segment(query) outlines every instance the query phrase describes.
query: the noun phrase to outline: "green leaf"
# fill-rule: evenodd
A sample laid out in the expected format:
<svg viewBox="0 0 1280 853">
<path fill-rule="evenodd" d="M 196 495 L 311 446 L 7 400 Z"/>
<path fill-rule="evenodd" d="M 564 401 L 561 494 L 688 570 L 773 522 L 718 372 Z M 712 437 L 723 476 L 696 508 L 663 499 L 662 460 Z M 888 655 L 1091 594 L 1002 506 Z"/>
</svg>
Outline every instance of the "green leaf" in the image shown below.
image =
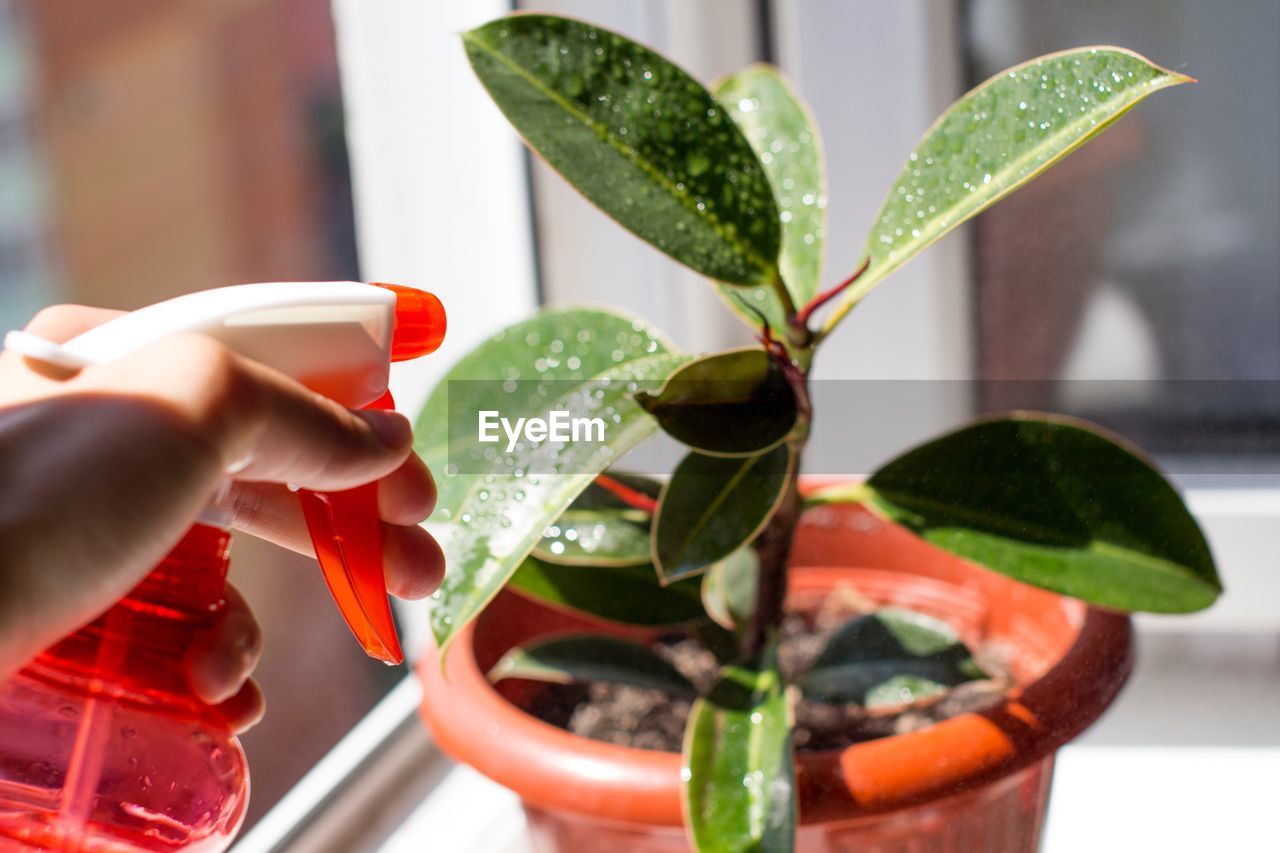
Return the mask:
<svg viewBox="0 0 1280 853">
<path fill-rule="evenodd" d="M 1222 590 L 1206 540 L 1173 487 L 1138 452 L 1085 423 L 1057 416 L 1021 414 L 974 424 L 913 449 L 884 466 L 868 480 L 871 506 L 935 545 L 1019 580 L 1107 607 L 1154 612 L 1188 612 L 1208 607 Z"/>
<path fill-rule="evenodd" d="M 785 443 L 755 456 L 727 458 L 692 452 L 682 460 L 663 491 L 654 526 L 654 546 L 655 564 L 664 581 L 669 582 L 694 575 L 752 541 L 765 525 L 782 498 L 794 464 L 794 455 Z"/>
<path fill-rule="evenodd" d="M 743 131 L 761 161 L 772 186 L 781 222 L 780 272 L 784 283 L 796 306 L 803 306 L 814 298 L 820 287 L 826 216 L 826 182 L 820 135 L 807 107 L 776 67 L 756 64 L 720 82 L 714 93 Z M 722 297 L 754 329 L 760 328 L 756 311 L 763 313 L 780 339 L 786 340 L 786 314 L 772 287 L 739 288 L 720 287 Z"/>
<path fill-rule="evenodd" d="M 741 656 L 741 637 L 734 632 L 721 626 L 708 617 L 691 624 L 690 634 L 708 651 L 714 655 L 719 665 L 723 665 L 737 661 Z M 679 583 L 695 582 L 692 580 Z"/>
<path fill-rule="evenodd" d="M 794 393 L 767 353 L 760 348 L 745 348 L 714 354 L 693 361 L 672 373 L 659 393 L 637 395 L 637 402 L 657 419 L 661 428 L 675 439 L 703 453 L 728 456 L 756 454 L 772 447 L 784 440 L 796 424 L 797 408 Z"/>
<path fill-rule="evenodd" d="M 854 503 L 863 503 L 869 498 L 869 493 L 864 483 L 860 481 L 843 481 L 811 490 L 801 495 L 801 503 L 804 510 L 821 506 Z"/>
<path fill-rule="evenodd" d="M 547 529 L 532 553 L 544 561 L 568 565 L 627 566 L 651 564 L 651 532 L 652 512 L 632 507 L 595 480 L 571 503 L 569 508 Z M 609 476 L 620 485 L 656 502 L 661 490 L 661 484 L 649 478 L 628 474 L 609 472 Z"/>
<path fill-rule="evenodd" d="M 921 677 L 906 675 L 899 675 L 886 680 L 867 691 L 863 704 L 871 711 L 902 707 L 930 698 L 944 694 L 949 690 L 946 685 Z"/>
<path fill-rule="evenodd" d="M 633 360 L 669 351 L 672 347 L 656 330 L 634 317 L 615 312 L 592 309 L 546 310 L 496 333 L 458 361 L 433 390 L 415 423 L 415 449 L 436 476 L 438 494 L 435 518 L 446 520 L 457 516 L 463 501 L 479 481 L 473 472 L 487 469 L 489 459 L 500 455 L 493 445 L 479 442 L 476 428 L 449 429 L 450 425 L 472 427 L 480 410 L 497 410 L 510 417 L 545 414 L 548 402 L 563 393 L 572 383 L 579 383 Z"/>
<path fill-rule="evenodd" d="M 722 561 L 710 567 L 702 576 L 701 597 L 707 615 L 719 625 L 728 630 L 746 626 L 755 610 L 759 572 L 759 561 L 755 550 L 749 546 L 737 550 Z"/>
<path fill-rule="evenodd" d="M 545 561 L 570 565 L 600 565 L 617 566 L 642 565 L 650 562 L 650 514 L 632 510 L 579 510 L 571 507 L 546 529 L 541 540 L 534 548 L 534 555 Z"/>
<path fill-rule="evenodd" d="M 829 331 L 850 308 L 883 279 L 942 236 L 1034 178 L 1092 138 L 1144 98 L 1160 89 L 1192 81 L 1186 76 L 1161 68 L 1136 53 L 1116 47 L 1086 47 L 1048 55 L 1008 70 L 980 85 L 950 107 L 920 141 L 877 215 L 863 253 L 870 267 L 844 295 L 840 307 L 824 326 Z"/>
<path fill-rule="evenodd" d="M 644 645 L 605 634 L 574 634 L 517 647 L 507 652 L 489 672 L 489 681 L 496 683 L 507 678 L 519 678 L 552 683 L 601 682 L 661 690 L 677 696 L 693 697 L 696 693 L 691 683 L 670 664 Z"/>
<path fill-rule="evenodd" d="M 884 608 L 874 613 L 856 617 L 845 623 L 830 639 L 800 683 L 806 695 L 817 700 L 839 703 L 857 702 L 870 707 L 889 704 L 902 704 L 903 695 L 931 695 L 946 687 L 986 677 L 951 626 L 940 620 L 906 609 Z"/>
<path fill-rule="evenodd" d="M 759 666 L 738 665 L 726 667 L 709 697 L 695 701 L 687 724 L 683 754 L 683 803 L 690 840 L 699 851 L 792 851 L 794 841 L 796 808 L 790 736 L 790 718 L 782 678 L 776 664 L 776 651 L 771 647 Z"/>
<path fill-rule="evenodd" d="M 443 520 L 428 523 L 445 551 L 448 568 L 439 590 L 432 595 L 431 628 L 442 651 L 461 628 L 478 615 L 528 555 L 545 530 L 598 473 L 657 429 L 656 424 L 631 398 L 642 387 L 656 388 L 671 371 L 687 360 L 683 355 L 657 354 L 626 363 L 580 384 L 551 403 L 550 409 L 568 412 L 574 417 L 593 412 L 613 412 L 604 442 L 537 442 L 495 460 L 488 474 L 467 476 L 470 487 Z"/>
<path fill-rule="evenodd" d="M 624 566 L 563 565 L 547 562 L 532 556 L 527 558 L 508 582 L 509 588 L 557 608 L 625 624 L 653 626 L 682 624 L 704 617 L 698 581 L 692 580 L 662 586 L 652 564 Z"/>
<path fill-rule="evenodd" d="M 738 127 L 702 85 L 660 55 L 616 33 L 578 21 L 548 15 L 530 14 L 499 19 L 463 35 L 467 55 L 482 84 L 526 141 L 587 198 L 629 230 L 690 268 L 726 283 L 744 285 L 771 284 L 778 279 L 777 261 L 780 243 L 778 214 L 765 171 Z"/>
</svg>

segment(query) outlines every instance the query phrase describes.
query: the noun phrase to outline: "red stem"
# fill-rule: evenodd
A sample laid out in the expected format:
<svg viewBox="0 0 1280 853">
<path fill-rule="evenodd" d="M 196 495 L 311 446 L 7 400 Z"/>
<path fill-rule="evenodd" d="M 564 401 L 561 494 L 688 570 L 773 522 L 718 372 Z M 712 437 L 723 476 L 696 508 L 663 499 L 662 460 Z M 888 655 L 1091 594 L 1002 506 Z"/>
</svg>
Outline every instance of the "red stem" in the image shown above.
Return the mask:
<svg viewBox="0 0 1280 853">
<path fill-rule="evenodd" d="M 871 258 L 867 257 L 848 278 L 826 291 L 821 292 L 795 314 L 793 322 L 798 328 L 807 329 L 808 321 L 814 312 L 826 303 L 840 294 L 860 278 L 869 266 Z"/>
<path fill-rule="evenodd" d="M 657 507 L 657 501 L 645 494 L 629 487 L 614 478 L 602 474 L 595 477 L 595 484 L 604 489 L 632 508 L 653 514 Z"/>
</svg>

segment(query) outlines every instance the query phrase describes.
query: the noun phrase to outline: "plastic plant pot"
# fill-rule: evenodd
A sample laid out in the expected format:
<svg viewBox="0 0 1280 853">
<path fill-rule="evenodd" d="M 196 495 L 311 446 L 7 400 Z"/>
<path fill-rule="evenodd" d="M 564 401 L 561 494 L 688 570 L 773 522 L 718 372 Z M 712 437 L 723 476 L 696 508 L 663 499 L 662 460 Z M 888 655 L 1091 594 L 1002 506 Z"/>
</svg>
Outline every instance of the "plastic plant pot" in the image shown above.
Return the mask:
<svg viewBox="0 0 1280 853">
<path fill-rule="evenodd" d="M 856 506 L 826 506 L 805 514 L 792 553 L 790 607 L 803 608 L 845 583 L 879 604 L 904 606 L 946 619 L 973 645 L 999 644 L 1007 655 L 1016 684 L 999 703 L 983 711 L 960 715 L 912 733 L 862 742 L 841 750 L 799 753 L 797 766 L 800 818 L 796 848 L 801 851 L 1036 851 L 1047 806 L 1055 751 L 1097 719 L 1121 689 L 1133 662 L 1133 637 L 1129 617 L 1016 583 L 942 552 Z M 533 637 L 599 625 L 505 592 L 455 642 L 442 668 L 434 648 L 417 665 L 426 690 L 422 716 L 441 748 L 522 797 L 535 850 L 542 852 L 595 850 L 674 851 L 689 849 L 682 825 L 680 755 L 617 746 L 580 737 L 535 718 L 517 707 L 529 682 L 504 682 L 500 692 L 488 683 L 484 673 L 510 647 Z"/>
</svg>

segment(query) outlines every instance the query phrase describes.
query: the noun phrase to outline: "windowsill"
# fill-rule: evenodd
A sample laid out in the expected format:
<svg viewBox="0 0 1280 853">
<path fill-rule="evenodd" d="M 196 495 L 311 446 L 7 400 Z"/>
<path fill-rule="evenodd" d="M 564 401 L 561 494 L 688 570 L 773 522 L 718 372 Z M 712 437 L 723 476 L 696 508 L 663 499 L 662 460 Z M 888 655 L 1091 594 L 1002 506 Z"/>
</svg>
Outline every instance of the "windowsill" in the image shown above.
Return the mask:
<svg viewBox="0 0 1280 853">
<path fill-rule="evenodd" d="M 1166 853 L 1199 853 L 1206 850 L 1249 850 L 1270 833 L 1271 793 L 1280 764 L 1280 746 L 1246 749 L 1226 747 L 1102 747 L 1072 744 L 1059 753 L 1042 851 L 1046 853 L 1074 853 L 1081 850 L 1109 853 L 1137 850 L 1160 850 Z M 530 853 L 518 797 L 465 766 L 455 766 L 431 795 L 379 849 L 381 853 L 406 853 L 421 850 L 427 838 L 434 849 L 470 853 Z"/>
<path fill-rule="evenodd" d="M 1139 616 L 1138 663 L 1132 679 L 1111 710 L 1079 741 L 1060 752 L 1044 847 L 1045 851 L 1159 849 L 1168 851 L 1231 849 L 1231 842 L 1263 837 L 1269 809 L 1261 800 L 1280 772 L 1280 661 L 1280 617 L 1273 605 L 1280 597 L 1280 581 L 1271 570 L 1280 508 L 1280 489 L 1192 489 L 1187 500 L 1210 536 L 1229 590 L 1213 609 L 1190 617 Z M 439 850 L 523 853 L 527 848 L 518 797 L 469 769 L 449 763 L 429 742 L 415 713 L 422 695 L 415 676 L 409 676 L 234 848 L 238 851 L 379 849 L 387 851 L 417 850 L 428 837 Z"/>
<path fill-rule="evenodd" d="M 1258 679 L 1258 673 L 1280 671 L 1280 635 L 1209 636 L 1164 634 L 1140 638 L 1139 667 L 1114 707 L 1079 741 L 1058 753 L 1043 852 L 1160 850 L 1169 853 L 1198 853 L 1205 850 L 1252 850 L 1270 831 L 1273 783 L 1280 770 L 1280 679 Z M 436 848 L 464 853 L 529 853 L 524 821 L 517 796 L 466 766 L 455 765 L 379 849 L 383 853 L 405 853 L 421 849 L 425 838 Z"/>
</svg>

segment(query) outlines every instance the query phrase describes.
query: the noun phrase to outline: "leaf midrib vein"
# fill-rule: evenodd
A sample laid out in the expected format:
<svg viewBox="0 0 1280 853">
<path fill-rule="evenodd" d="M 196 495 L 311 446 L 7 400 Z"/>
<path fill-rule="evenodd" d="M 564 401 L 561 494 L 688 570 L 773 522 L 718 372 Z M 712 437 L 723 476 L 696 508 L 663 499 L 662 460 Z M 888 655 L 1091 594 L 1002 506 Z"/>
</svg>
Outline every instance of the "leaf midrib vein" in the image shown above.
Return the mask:
<svg viewBox="0 0 1280 853">
<path fill-rule="evenodd" d="M 963 507 L 944 500 L 912 496 L 907 499 L 917 505 L 923 504 L 951 515 L 959 520 L 967 519 L 987 523 L 989 529 L 963 528 L 979 534 L 1006 537 L 1032 547 L 1078 551 L 1091 550 L 1097 553 L 1121 558 L 1198 583 L 1208 582 L 1191 570 L 1169 560 L 1098 538 L 1090 533 L 1084 545 L 1057 545 L 1047 542 L 1029 542 L 1017 536 L 1019 526 L 1008 522 L 1001 517 Z M 883 496 L 885 500 L 914 514 L 908 503 L 900 503 L 892 498 L 893 492 L 878 490 L 873 493 L 872 500 L 877 495 Z M 1044 534 L 1054 532 L 1049 528 L 1025 523 L 1020 529 L 1033 531 Z M 955 525 L 925 526 L 935 530 Z"/>
<path fill-rule="evenodd" d="M 764 260 L 752 245 L 730 236 L 719 217 L 709 210 L 699 211 L 688 193 L 679 189 L 638 153 L 635 148 L 617 138 L 607 125 L 597 122 L 558 93 L 544 85 L 524 68 L 491 45 L 467 32 L 463 37 L 479 47 L 530 85 L 598 135 L 613 149 L 662 188 L 696 218 L 706 221 L 720 238 L 734 247 L 753 264 L 763 270 L 776 270 L 776 263 Z M 767 280 L 756 284 L 768 285 Z"/>
<path fill-rule="evenodd" d="M 699 517 L 697 522 L 682 541 L 685 547 L 700 534 L 702 530 L 728 498 L 730 494 L 746 476 L 754 466 L 762 460 L 766 454 L 760 454 L 755 456 L 747 457 L 737 471 L 727 482 L 704 512 Z"/>
<path fill-rule="evenodd" d="M 1022 185 L 1034 179 L 1098 133 L 1151 92 L 1177 84 L 1176 78 L 1166 75 L 1125 91 L 1134 95 L 1130 100 L 1121 99 L 1116 106 L 1097 113 L 1087 113 L 1071 121 L 1064 129 L 1041 141 L 1003 169 L 1006 173 L 1034 160 L 1035 156 L 1052 147 L 1051 141 L 1074 133 L 1090 120 L 1100 116 L 1105 117 L 1070 145 L 1022 178 L 996 187 L 996 194 L 968 204 L 969 199 L 982 196 L 975 192 L 946 210 L 945 215 L 935 215 L 921 232 L 922 237 L 913 239 L 914 251 L 903 250 L 898 259 L 879 265 L 873 263 L 872 268 L 845 297 L 845 302 L 857 299 L 924 249 L 961 224 L 975 213 L 999 201 Z M 879 232 L 878 227 L 869 235 L 862 257 L 876 258 L 875 241 Z M 937 126 L 941 126 L 943 119 L 962 105 L 970 102 L 985 86 L 971 92 L 954 105 L 940 118 Z M 877 226 L 888 206 L 888 202 L 876 213 Z M 896 179 L 889 192 L 891 200 L 898 184 Z M 936 127 L 926 133 L 926 140 L 934 131 Z"/>
</svg>

